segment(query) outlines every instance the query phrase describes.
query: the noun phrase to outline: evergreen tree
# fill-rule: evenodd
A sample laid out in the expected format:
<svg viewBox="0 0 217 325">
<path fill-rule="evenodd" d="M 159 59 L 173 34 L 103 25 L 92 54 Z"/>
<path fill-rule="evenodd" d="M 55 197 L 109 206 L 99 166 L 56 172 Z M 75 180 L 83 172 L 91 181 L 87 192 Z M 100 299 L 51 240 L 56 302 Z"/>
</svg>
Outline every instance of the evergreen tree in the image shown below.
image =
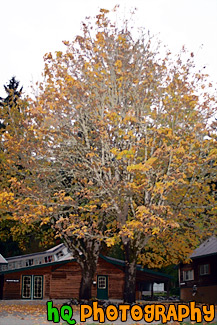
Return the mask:
<svg viewBox="0 0 217 325">
<path fill-rule="evenodd" d="M 19 80 L 18 82 L 14 76 L 13 76 L 7 85 L 4 85 L 5 93 L 6 91 L 7 95 L 5 98 L 0 97 L 0 118 L 1 116 L 0 123 L 0 129 L 4 129 L 5 131 L 6 126 L 11 118 L 11 112 L 9 112 L 15 108 L 18 112 L 20 112 L 21 108 L 19 104 L 19 100 L 21 97 L 23 88 L 22 86 L 19 90 Z"/>
</svg>

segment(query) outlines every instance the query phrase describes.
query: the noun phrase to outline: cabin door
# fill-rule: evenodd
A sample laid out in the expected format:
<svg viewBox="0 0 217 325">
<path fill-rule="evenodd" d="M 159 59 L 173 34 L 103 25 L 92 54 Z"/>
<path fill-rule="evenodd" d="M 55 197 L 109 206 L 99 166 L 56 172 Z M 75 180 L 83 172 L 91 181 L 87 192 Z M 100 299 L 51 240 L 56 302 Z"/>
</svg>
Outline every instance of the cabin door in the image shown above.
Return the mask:
<svg viewBox="0 0 217 325">
<path fill-rule="evenodd" d="M 25 299 L 42 299 L 43 297 L 43 276 L 39 275 L 23 275 L 22 280 L 22 298 Z"/>
<path fill-rule="evenodd" d="M 106 275 L 98 275 L 97 278 L 97 298 L 100 299 L 106 299 L 104 300 L 108 299 L 108 276 Z"/>
</svg>

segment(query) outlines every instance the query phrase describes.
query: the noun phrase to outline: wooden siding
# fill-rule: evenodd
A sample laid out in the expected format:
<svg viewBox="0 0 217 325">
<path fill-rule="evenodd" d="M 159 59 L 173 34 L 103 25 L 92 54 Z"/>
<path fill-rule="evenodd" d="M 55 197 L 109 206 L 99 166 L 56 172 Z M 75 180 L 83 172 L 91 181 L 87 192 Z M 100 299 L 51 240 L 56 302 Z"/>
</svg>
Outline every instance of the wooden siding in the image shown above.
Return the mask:
<svg viewBox="0 0 217 325">
<path fill-rule="evenodd" d="M 194 300 L 198 302 L 213 303 L 217 304 L 217 255 L 209 255 L 211 256 L 206 256 L 198 258 L 193 259 L 190 264 L 185 264 L 180 266 L 180 297 L 182 301 L 186 301 Z M 194 279 L 189 281 L 184 281 L 183 276 L 183 271 L 191 270 L 192 268 L 194 271 Z M 200 275 L 200 266 L 205 264 L 209 264 L 209 274 Z M 197 290 L 195 295 L 193 295 L 193 286 L 196 286 Z"/>
<path fill-rule="evenodd" d="M 202 303 L 211 304 L 217 304 L 217 285 L 212 285 L 214 286 L 210 286 L 198 287 L 197 290 L 196 295 L 193 296 L 193 293 L 192 288 L 182 288 L 181 290 L 180 299 L 185 302 L 194 301 Z"/>
<path fill-rule="evenodd" d="M 101 258 L 99 258 L 96 275 L 94 280 L 97 281 L 97 276 L 100 275 L 108 275 L 108 298 L 111 299 L 123 299 L 124 283 L 124 273 L 122 268 L 120 267 L 107 262 Z M 92 286 L 92 293 L 93 297 L 97 297 L 97 286 Z"/>
<path fill-rule="evenodd" d="M 64 299 L 77 298 L 79 297 L 79 293 L 81 278 L 81 269 L 79 265 L 75 260 L 71 262 L 63 262 L 59 264 L 48 265 L 18 271 L 4 274 L 4 278 L 3 299 L 21 299 L 22 281 L 22 275 L 43 275 L 43 298 L 54 299 Z M 95 284 L 92 285 L 92 297 L 97 299 L 97 276 L 102 275 L 106 275 L 108 278 L 108 299 L 123 299 L 124 285 L 125 278 L 124 267 L 110 263 L 102 258 L 99 258 L 96 273 L 94 277 Z M 146 282 L 154 282 L 168 279 L 140 271 L 137 271 L 137 283 Z M 20 282 L 7 282 L 6 279 L 16 279 Z"/>
<path fill-rule="evenodd" d="M 43 298 L 49 298 L 48 284 L 49 282 L 49 275 L 51 271 L 51 267 L 49 266 L 44 266 L 46 267 L 42 267 L 34 269 L 21 270 L 17 272 L 13 272 L 4 274 L 4 280 L 3 295 L 3 299 L 21 299 L 22 283 L 22 276 L 25 275 L 43 275 L 44 277 L 43 290 Z M 19 282 L 9 282 L 6 280 L 19 280 Z"/>
<path fill-rule="evenodd" d="M 71 262 L 64 265 L 61 265 L 57 268 L 53 268 L 51 273 L 50 284 L 50 299 L 67 298 L 79 298 L 79 293 L 81 278 L 81 270 L 79 264 L 76 262 Z M 109 263 L 100 258 L 97 265 L 97 270 L 94 279 L 97 283 L 97 275 L 108 275 L 108 291 L 109 299 L 122 299 L 123 295 L 124 281 L 124 272 L 116 266 Z M 97 285 L 92 284 L 92 297 L 97 297 Z"/>
<path fill-rule="evenodd" d="M 216 285 L 217 285 L 217 275 L 216 277 L 217 271 L 217 255 L 212 255 L 214 256 L 209 256 L 195 259 L 189 264 L 187 264 L 181 265 L 180 281 L 181 283 L 185 283 L 184 287 L 193 287 L 193 285 L 201 286 Z M 191 269 L 195 270 L 194 271 L 194 279 L 189 281 L 184 281 L 183 276 L 183 271 L 186 271 Z M 209 264 L 210 268 L 209 269 L 209 274 L 204 275 L 200 275 L 200 266 L 205 264 Z"/>
<path fill-rule="evenodd" d="M 56 299 L 65 298 L 63 299 L 78 298 L 79 296 L 79 291 L 81 279 L 81 270 L 79 264 L 76 262 L 69 262 L 71 263 L 62 264 L 57 267 L 56 266 L 52 267 L 51 275 L 50 280 L 50 298 L 52 299 Z"/>
</svg>

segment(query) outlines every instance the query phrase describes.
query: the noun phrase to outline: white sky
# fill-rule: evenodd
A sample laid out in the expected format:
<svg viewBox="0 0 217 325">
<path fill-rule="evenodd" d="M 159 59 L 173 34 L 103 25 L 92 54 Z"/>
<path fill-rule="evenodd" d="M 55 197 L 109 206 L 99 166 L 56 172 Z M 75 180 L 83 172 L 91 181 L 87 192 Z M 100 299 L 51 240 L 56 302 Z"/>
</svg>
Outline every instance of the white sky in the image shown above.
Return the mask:
<svg viewBox="0 0 217 325">
<path fill-rule="evenodd" d="M 158 34 L 158 38 L 174 52 L 178 52 L 184 44 L 189 51 L 195 53 L 195 61 L 199 69 L 204 66 L 206 66 L 205 72 L 209 74 L 212 82 L 217 83 L 217 0 L 114 0 L 18 0 L 1 0 L 1 9 L 0 27 L 1 35 L 0 66 L 0 96 L 5 96 L 3 85 L 7 83 L 14 74 L 23 86 L 26 92 L 30 84 L 37 81 L 40 77 L 43 67 L 43 57 L 45 53 L 52 51 L 64 50 L 64 46 L 61 40 L 72 40 L 80 31 L 80 23 L 87 16 L 93 16 L 97 14 L 100 8 L 111 9 L 117 4 L 120 4 L 120 11 L 127 13 L 129 9 L 137 7 L 136 20 L 138 26 L 143 26 L 153 34 Z"/>
</svg>

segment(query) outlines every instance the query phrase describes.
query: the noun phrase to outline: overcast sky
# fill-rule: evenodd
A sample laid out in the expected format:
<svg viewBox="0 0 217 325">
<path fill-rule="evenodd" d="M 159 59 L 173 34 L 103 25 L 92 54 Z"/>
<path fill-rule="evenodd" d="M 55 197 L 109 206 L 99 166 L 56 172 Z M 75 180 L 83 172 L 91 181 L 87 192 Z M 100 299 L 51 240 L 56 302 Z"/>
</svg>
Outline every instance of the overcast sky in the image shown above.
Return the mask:
<svg viewBox="0 0 217 325">
<path fill-rule="evenodd" d="M 111 9 L 117 4 L 120 4 L 121 15 L 123 15 L 133 8 L 137 7 L 136 20 L 137 26 L 143 26 L 153 34 L 158 34 L 158 38 L 174 52 L 178 52 L 184 44 L 188 50 L 195 53 L 195 59 L 198 69 L 206 65 L 206 71 L 210 76 L 211 81 L 217 82 L 217 0 L 118 0 L 36 0 L 1 0 L 1 15 L 0 22 L 1 40 L 0 63 L 0 96 L 5 96 L 3 88 L 3 84 L 7 83 L 14 74 L 26 92 L 30 84 L 37 81 L 40 77 L 43 67 L 43 57 L 45 53 L 52 51 L 64 50 L 62 40 L 71 40 L 79 33 L 82 20 L 87 16 L 93 16 L 97 14 L 100 8 Z"/>
</svg>

